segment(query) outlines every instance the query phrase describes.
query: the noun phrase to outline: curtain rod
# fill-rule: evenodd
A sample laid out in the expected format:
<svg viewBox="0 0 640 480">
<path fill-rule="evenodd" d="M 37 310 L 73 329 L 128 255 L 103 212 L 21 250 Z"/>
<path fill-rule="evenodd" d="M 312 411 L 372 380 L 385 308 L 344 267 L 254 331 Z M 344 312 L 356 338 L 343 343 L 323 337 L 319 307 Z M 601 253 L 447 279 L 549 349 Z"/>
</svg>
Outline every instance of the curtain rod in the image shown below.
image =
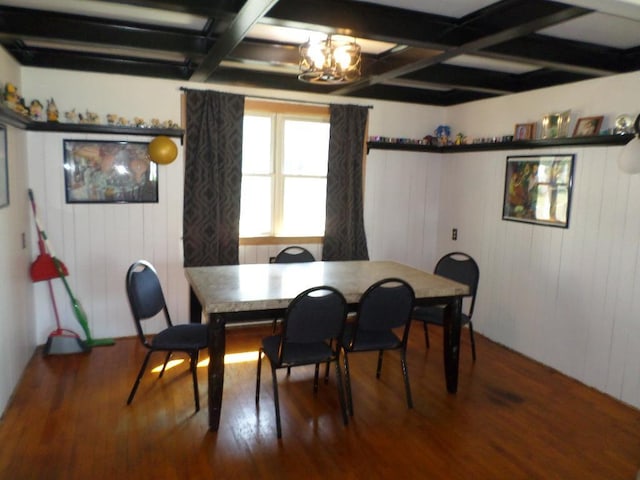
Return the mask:
<svg viewBox="0 0 640 480">
<path fill-rule="evenodd" d="M 290 103 L 314 105 L 329 106 L 331 103 L 300 100 L 285 99 L 274 97 L 261 96 L 251 95 L 245 95 L 246 98 L 254 99 L 259 100 L 266 100 L 282 102 Z M 181 91 L 198 90 L 183 86 L 179 88 Z M 374 109 L 373 105 L 358 105 L 370 109 Z"/>
</svg>

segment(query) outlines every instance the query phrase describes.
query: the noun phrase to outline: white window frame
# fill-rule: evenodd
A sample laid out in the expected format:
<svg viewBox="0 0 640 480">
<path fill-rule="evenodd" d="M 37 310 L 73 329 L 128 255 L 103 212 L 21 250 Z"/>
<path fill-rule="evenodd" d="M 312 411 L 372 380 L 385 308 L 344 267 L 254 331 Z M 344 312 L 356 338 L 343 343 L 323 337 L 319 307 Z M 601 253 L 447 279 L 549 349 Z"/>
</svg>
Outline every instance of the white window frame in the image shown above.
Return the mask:
<svg viewBox="0 0 640 480">
<path fill-rule="evenodd" d="M 241 244 L 264 244 L 288 242 L 306 243 L 313 242 L 322 242 L 323 236 L 286 237 L 276 235 L 282 223 L 283 207 L 284 181 L 285 177 L 282 173 L 283 161 L 282 142 L 275 140 L 284 129 L 284 120 L 316 121 L 328 123 L 330 118 L 329 106 L 308 105 L 289 103 L 281 103 L 247 99 L 245 103 L 245 115 L 249 115 L 270 117 L 275 120 L 272 132 L 272 148 L 271 157 L 273 164 L 272 185 L 273 191 L 271 211 L 273 216 L 271 225 L 274 230 L 270 236 L 250 237 L 241 237 Z M 300 178 L 310 178 L 306 174 Z"/>
</svg>

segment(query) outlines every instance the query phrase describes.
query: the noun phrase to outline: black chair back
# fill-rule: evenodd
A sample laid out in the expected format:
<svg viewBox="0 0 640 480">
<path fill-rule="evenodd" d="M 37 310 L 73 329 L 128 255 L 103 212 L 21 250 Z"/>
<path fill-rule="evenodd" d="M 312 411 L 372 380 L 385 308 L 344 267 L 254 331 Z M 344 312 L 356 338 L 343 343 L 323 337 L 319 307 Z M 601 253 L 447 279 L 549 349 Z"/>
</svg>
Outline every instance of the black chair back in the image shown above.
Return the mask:
<svg viewBox="0 0 640 480">
<path fill-rule="evenodd" d="M 379 281 L 370 286 L 362 296 L 358 316 L 358 330 L 367 331 L 384 331 L 403 326 L 408 323 L 415 298 L 414 290 L 406 281 L 396 278 L 388 278 Z"/>
<path fill-rule="evenodd" d="M 310 344 L 333 340 L 340 341 L 343 334 L 344 325 L 348 310 L 345 298 L 337 289 L 327 286 L 320 286 L 311 288 L 299 294 L 290 304 L 283 320 L 282 339 L 280 349 L 280 362 L 287 362 L 287 346 L 294 344 L 297 351 L 306 344 Z"/>
<path fill-rule="evenodd" d="M 470 288 L 468 297 L 472 297 L 468 312 L 468 316 L 472 317 L 475 303 L 475 299 L 479 282 L 479 268 L 475 260 L 467 254 L 462 252 L 451 252 L 442 257 L 436 265 L 434 272 L 436 274 L 466 285 Z"/>
<path fill-rule="evenodd" d="M 310 251 L 303 247 L 297 246 L 289 246 L 284 249 L 277 254 L 274 260 L 274 263 L 291 263 L 310 262 L 314 262 L 315 260 L 314 256 L 312 255 Z"/>
<path fill-rule="evenodd" d="M 126 280 L 126 289 L 134 321 L 139 338 L 147 346 L 147 340 L 142 325 L 143 321 L 154 317 L 163 310 L 168 327 L 173 325 L 168 311 L 160 282 L 155 269 L 148 261 L 140 260 L 131 265 L 127 271 Z"/>
</svg>

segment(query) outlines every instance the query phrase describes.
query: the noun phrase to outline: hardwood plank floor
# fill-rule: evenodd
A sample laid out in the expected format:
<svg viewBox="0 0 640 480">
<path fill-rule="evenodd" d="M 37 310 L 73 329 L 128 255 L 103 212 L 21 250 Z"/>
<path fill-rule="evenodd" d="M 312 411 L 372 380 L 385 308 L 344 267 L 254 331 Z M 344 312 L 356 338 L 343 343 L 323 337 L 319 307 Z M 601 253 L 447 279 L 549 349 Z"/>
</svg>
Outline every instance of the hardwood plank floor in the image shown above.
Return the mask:
<svg viewBox="0 0 640 480">
<path fill-rule="evenodd" d="M 221 425 L 217 434 L 207 430 L 206 392 L 207 384 L 204 368 L 199 372 L 202 410 L 195 415 L 191 382 L 185 363 L 167 371 L 161 380 L 156 373 L 147 372 L 131 407 L 125 401 L 145 352 L 134 339 L 119 339 L 114 347 L 100 347 L 87 354 L 44 357 L 38 352 L 34 355 L 0 424 L 0 479 L 178 479 L 311 478 L 546 479 L 633 479 L 640 465 L 640 412 L 537 363 L 477 335 L 478 361 L 472 364 L 467 331 L 463 331 L 458 394 L 446 394 L 442 364 L 441 331 L 432 327 L 432 348 L 426 351 L 420 323 L 412 327 L 408 359 L 415 409 L 407 410 L 398 356 L 386 353 L 381 380 L 375 380 L 375 354 L 350 355 L 355 414 L 346 428 L 341 420 L 333 370 L 328 386 L 321 383 L 317 396 L 312 395 L 312 368 L 296 368 L 288 379 L 284 370 L 279 372 L 283 440 L 276 439 L 271 379 L 266 359 L 259 408 L 254 405 L 256 362 L 227 364 Z M 256 351 L 260 338 L 269 333 L 270 326 L 229 330 L 227 345 L 230 352 Z M 163 360 L 160 354 L 151 361 L 155 366 Z"/>
</svg>

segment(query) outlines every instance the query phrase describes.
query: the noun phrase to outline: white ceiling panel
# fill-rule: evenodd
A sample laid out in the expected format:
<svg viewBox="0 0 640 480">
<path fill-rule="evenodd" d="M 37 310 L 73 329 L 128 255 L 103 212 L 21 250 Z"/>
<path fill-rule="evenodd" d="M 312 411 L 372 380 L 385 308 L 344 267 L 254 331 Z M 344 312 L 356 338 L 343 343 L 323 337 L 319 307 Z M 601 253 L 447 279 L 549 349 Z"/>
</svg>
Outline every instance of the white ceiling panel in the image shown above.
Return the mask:
<svg viewBox="0 0 640 480">
<path fill-rule="evenodd" d="M 530 72 L 539 69 L 540 67 L 534 65 L 507 61 L 472 55 L 459 55 L 448 60 L 442 63 L 472 68 L 498 71 L 506 73 L 519 74 Z"/>
<path fill-rule="evenodd" d="M 146 8 L 122 4 L 116 4 L 98 1 L 76 0 L 0 0 L 0 5 L 64 13 L 69 12 L 79 15 L 91 16 L 170 27 L 197 30 L 202 30 L 207 22 L 206 18 L 194 15 L 158 9 Z"/>
<path fill-rule="evenodd" d="M 579 41 L 623 49 L 635 47 L 640 44 L 640 21 L 633 20 L 616 16 L 600 13 L 592 13 L 574 19 L 559 25 L 541 30 L 539 33 L 559 38 Z"/>
<path fill-rule="evenodd" d="M 495 0 L 450 0 L 446 1 L 438 0 L 369 0 L 365 3 L 372 3 L 391 7 L 395 7 L 427 13 L 442 15 L 456 18 L 460 18 L 475 11 L 495 3 Z"/>
</svg>

